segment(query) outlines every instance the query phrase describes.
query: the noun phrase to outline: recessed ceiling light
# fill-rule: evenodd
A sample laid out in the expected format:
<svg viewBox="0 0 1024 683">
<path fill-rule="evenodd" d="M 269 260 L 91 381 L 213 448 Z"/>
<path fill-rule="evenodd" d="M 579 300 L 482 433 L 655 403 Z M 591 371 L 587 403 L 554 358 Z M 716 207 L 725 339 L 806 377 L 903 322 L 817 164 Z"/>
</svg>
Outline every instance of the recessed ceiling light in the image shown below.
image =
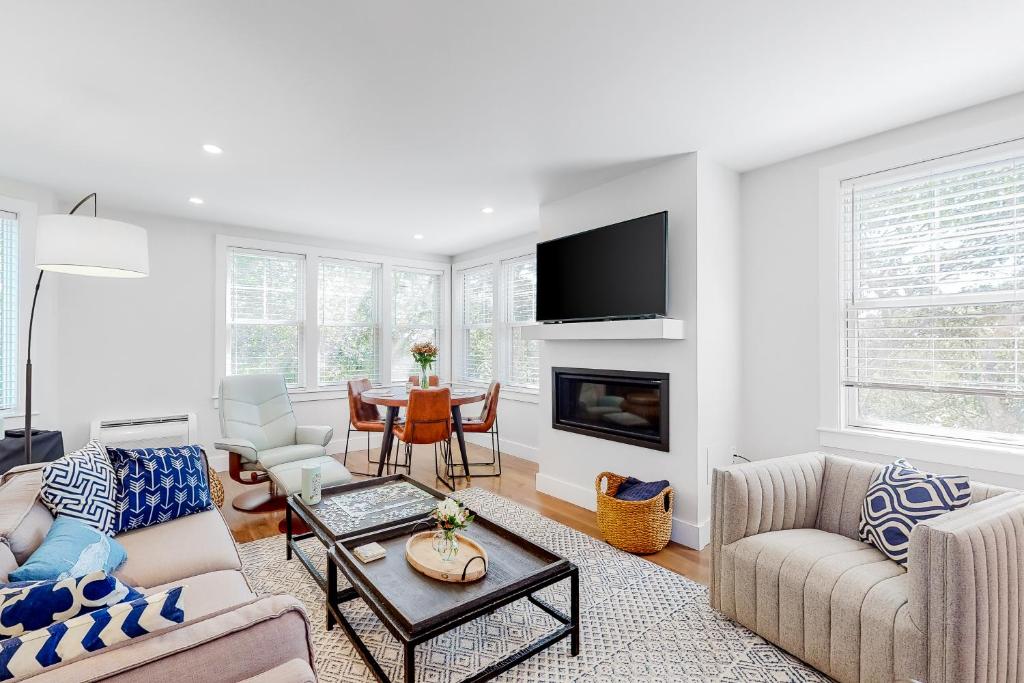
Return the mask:
<svg viewBox="0 0 1024 683">
<path fill-rule="evenodd" d="M 494 209 L 491 207 L 483 207 L 482 212 L 486 214 L 490 214 L 494 213 Z"/>
<path fill-rule="evenodd" d="M 208 144 L 203 144 L 202 149 L 209 154 L 218 155 L 223 152 L 222 148 L 216 145 L 207 143 Z"/>
<path fill-rule="evenodd" d="M 424 239 L 424 235 L 418 233 L 413 235 L 413 238 L 417 240 L 421 240 Z"/>
<path fill-rule="evenodd" d="M 188 201 L 193 204 L 198 205 L 204 204 L 204 200 L 202 198 L 198 197 L 190 197 Z"/>
</svg>

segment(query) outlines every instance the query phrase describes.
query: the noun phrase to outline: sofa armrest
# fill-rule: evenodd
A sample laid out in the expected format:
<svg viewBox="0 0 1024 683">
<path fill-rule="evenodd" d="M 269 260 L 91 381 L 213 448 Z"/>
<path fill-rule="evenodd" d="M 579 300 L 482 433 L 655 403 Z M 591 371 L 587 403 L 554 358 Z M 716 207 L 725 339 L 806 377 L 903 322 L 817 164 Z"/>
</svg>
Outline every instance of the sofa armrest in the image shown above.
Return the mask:
<svg viewBox="0 0 1024 683">
<path fill-rule="evenodd" d="M 1024 610 L 1024 571 L 1021 560 L 1024 553 L 1024 494 L 1012 491 L 917 524 L 911 533 L 908 566 L 910 586 L 909 605 L 911 622 L 927 637 L 927 681 L 934 683 L 979 680 L 1020 680 L 1024 675 L 1024 662 L 1019 655 L 1018 648 L 1024 623 L 1020 616 Z"/>
<path fill-rule="evenodd" d="M 251 441 L 240 438 L 222 438 L 215 442 L 215 448 L 222 450 L 237 453 L 247 460 L 253 462 L 257 462 L 257 450 L 255 446 Z"/>
<path fill-rule="evenodd" d="M 824 469 L 824 456 L 818 452 L 792 456 L 731 466 L 713 471 L 711 544 L 712 548 L 711 603 L 716 609 L 720 607 L 719 594 L 722 547 L 746 537 L 769 531 L 814 527 Z"/>
<path fill-rule="evenodd" d="M 155 681 L 187 681 L 210 680 L 213 671 L 217 680 L 238 681 L 255 677 L 297 658 L 314 668 L 314 658 L 309 624 L 303 606 L 296 598 L 286 595 L 268 595 L 239 606 L 163 631 L 124 642 L 47 670 L 32 678 L 33 683 L 84 683 L 101 680 L 117 683 L 139 683 Z"/>
<path fill-rule="evenodd" d="M 329 426 L 298 426 L 296 429 L 296 443 L 317 445 L 326 447 L 333 436 L 333 428 Z"/>
</svg>

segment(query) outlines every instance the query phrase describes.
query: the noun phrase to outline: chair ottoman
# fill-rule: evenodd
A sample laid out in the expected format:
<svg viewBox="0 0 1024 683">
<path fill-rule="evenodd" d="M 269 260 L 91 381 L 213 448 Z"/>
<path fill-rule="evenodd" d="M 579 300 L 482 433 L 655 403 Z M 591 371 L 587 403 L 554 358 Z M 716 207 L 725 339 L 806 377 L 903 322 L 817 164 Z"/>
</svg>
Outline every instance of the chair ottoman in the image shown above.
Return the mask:
<svg viewBox="0 0 1024 683">
<path fill-rule="evenodd" d="M 330 456 L 322 456 L 308 459 L 283 463 L 269 468 L 267 471 L 274 485 L 279 493 L 287 496 L 301 492 L 302 468 L 307 465 L 319 465 L 321 469 L 321 485 L 325 488 L 350 482 L 353 478 L 351 473 L 339 462 Z"/>
</svg>

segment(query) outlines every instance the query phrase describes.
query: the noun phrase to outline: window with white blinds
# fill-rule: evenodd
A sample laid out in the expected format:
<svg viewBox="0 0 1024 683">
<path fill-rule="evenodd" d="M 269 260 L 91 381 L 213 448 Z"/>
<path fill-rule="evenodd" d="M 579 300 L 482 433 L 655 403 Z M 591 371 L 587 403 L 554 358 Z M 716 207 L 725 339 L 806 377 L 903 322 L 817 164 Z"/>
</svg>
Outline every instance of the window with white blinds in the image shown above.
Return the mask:
<svg viewBox="0 0 1024 683">
<path fill-rule="evenodd" d="M 1024 154 L 1003 146 L 845 181 L 841 185 L 843 234 L 842 377 L 845 388 L 848 425 L 973 440 L 1024 443 Z"/>
<path fill-rule="evenodd" d="M 418 375 L 420 370 L 409 351 L 415 343 L 429 341 L 440 347 L 440 332 L 442 273 L 438 271 L 396 268 L 392 270 L 391 382 L 405 383 L 411 375 Z M 434 373 L 439 372 L 435 362 Z"/>
<path fill-rule="evenodd" d="M 375 384 L 380 384 L 380 293 L 381 264 L 337 259 L 320 259 L 318 277 L 318 298 L 317 302 L 319 333 L 318 366 L 319 386 L 332 386 L 342 384 L 351 379 L 368 378 Z"/>
<path fill-rule="evenodd" d="M 490 264 L 466 270 L 461 272 L 461 299 L 462 315 L 461 326 L 462 360 L 461 367 L 462 371 L 461 380 L 489 383 L 494 377 L 494 279 L 494 268 Z"/>
<path fill-rule="evenodd" d="M 304 255 L 246 249 L 230 248 L 228 252 L 227 283 L 227 374 L 236 375 L 269 373 L 282 374 L 289 386 L 298 386 L 302 380 L 302 359 L 304 343 L 304 321 L 305 259 Z"/>
<path fill-rule="evenodd" d="M 501 262 L 502 280 L 505 297 L 504 314 L 507 366 L 507 374 L 506 381 L 509 386 L 537 389 L 539 385 L 539 341 L 526 339 L 523 333 L 525 326 L 535 324 L 536 280 L 536 258 L 534 254 Z"/>
<path fill-rule="evenodd" d="M 459 342 L 456 346 L 456 380 L 484 384 L 497 380 L 507 387 L 534 392 L 539 386 L 539 349 L 537 341 L 526 339 L 523 333 L 525 326 L 535 323 L 536 259 L 533 253 L 503 260 L 497 258 L 485 264 L 455 271 L 457 291 L 455 317 Z"/>
<path fill-rule="evenodd" d="M 18 391 L 18 288 L 19 274 L 18 217 L 15 213 L 0 211 L 0 412 L 11 412 L 17 407 Z"/>
</svg>

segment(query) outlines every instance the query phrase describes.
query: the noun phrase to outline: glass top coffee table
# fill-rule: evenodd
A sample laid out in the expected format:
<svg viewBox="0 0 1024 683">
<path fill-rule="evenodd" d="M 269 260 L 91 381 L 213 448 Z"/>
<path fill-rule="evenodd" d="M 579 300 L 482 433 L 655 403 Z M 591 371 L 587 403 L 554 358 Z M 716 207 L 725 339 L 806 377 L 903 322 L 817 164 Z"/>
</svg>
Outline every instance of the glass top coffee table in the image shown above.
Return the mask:
<svg viewBox="0 0 1024 683">
<path fill-rule="evenodd" d="M 492 679 L 569 636 L 571 656 L 579 655 L 580 646 L 579 593 L 579 573 L 576 565 L 479 515 L 464 534 L 486 548 L 489 561 L 486 575 L 473 583 L 452 583 L 436 580 L 418 572 L 405 559 L 405 544 L 412 534 L 432 528 L 428 521 L 412 521 L 337 541 L 328 553 L 328 564 L 339 567 L 351 585 L 327 601 L 329 629 L 332 620 L 341 625 L 364 661 L 379 681 L 389 681 L 385 672 L 345 616 L 342 607 L 346 601 L 362 599 L 403 647 L 404 681 L 411 683 L 415 678 L 415 647 L 469 621 L 485 617 L 500 607 L 521 599 L 527 599 L 552 617 L 558 624 L 556 629 L 463 680 L 477 682 Z M 565 580 L 570 581 L 570 614 L 566 615 L 536 596 L 535 592 Z M 352 554 L 353 547 L 376 541 L 388 551 L 383 558 L 364 564 Z"/>
</svg>

